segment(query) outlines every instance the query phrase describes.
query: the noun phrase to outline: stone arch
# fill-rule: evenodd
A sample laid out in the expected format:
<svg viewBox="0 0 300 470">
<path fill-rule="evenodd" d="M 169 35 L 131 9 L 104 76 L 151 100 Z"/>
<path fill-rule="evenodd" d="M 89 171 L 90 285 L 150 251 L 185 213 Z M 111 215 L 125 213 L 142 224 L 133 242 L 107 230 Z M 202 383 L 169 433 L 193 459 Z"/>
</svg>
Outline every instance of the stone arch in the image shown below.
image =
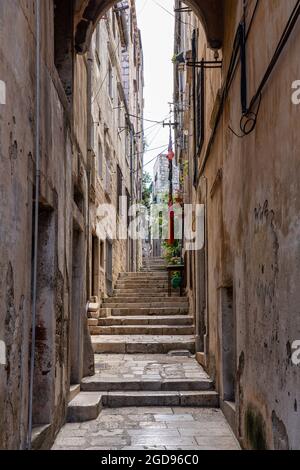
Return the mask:
<svg viewBox="0 0 300 470">
<path fill-rule="evenodd" d="M 111 7 L 116 3 L 116 0 L 77 0 L 75 10 L 75 46 L 77 53 L 84 54 L 87 50 L 94 30 L 100 17 Z M 223 44 L 223 26 L 224 0 L 187 0 L 185 3 L 189 5 L 200 18 L 206 32 L 208 44 L 212 49 L 220 49 Z"/>
</svg>

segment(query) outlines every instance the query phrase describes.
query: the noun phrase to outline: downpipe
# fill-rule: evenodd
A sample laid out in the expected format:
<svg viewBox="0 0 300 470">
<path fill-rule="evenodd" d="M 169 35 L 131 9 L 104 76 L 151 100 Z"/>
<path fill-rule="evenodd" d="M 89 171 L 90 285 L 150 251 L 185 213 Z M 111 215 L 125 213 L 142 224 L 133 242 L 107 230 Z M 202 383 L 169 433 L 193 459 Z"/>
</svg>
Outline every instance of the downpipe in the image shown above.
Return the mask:
<svg viewBox="0 0 300 470">
<path fill-rule="evenodd" d="M 40 30 L 40 0 L 36 0 L 36 83 L 35 125 L 35 190 L 34 213 L 34 232 L 33 255 L 33 272 L 32 277 L 33 281 L 32 294 L 32 316 L 31 329 L 32 327 L 31 338 L 30 365 L 29 405 L 28 403 L 28 424 L 27 445 L 27 449 L 31 450 L 32 446 L 33 408 L 33 387 L 34 379 L 35 357 L 36 335 L 36 322 L 37 300 L 37 272 L 38 250 L 39 207 L 39 196 L 40 174 L 40 149 L 39 147 L 40 137 L 40 56 L 41 31 Z"/>
</svg>

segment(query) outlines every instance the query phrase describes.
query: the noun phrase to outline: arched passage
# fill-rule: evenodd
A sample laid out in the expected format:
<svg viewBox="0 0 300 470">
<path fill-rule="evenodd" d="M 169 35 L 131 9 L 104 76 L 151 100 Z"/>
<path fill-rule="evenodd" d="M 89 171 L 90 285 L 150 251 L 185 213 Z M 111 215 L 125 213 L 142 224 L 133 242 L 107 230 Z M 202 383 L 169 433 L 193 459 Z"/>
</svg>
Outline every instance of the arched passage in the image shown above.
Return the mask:
<svg viewBox="0 0 300 470">
<path fill-rule="evenodd" d="M 77 0 L 75 11 L 75 46 L 77 53 L 83 54 L 87 51 L 90 40 L 98 21 L 107 9 L 113 6 L 117 2 L 114 0 Z M 213 49 L 221 49 L 223 42 L 223 20 L 224 0 L 187 0 L 186 4 L 193 8 L 194 12 L 200 17 L 206 32 L 208 44 Z"/>
</svg>

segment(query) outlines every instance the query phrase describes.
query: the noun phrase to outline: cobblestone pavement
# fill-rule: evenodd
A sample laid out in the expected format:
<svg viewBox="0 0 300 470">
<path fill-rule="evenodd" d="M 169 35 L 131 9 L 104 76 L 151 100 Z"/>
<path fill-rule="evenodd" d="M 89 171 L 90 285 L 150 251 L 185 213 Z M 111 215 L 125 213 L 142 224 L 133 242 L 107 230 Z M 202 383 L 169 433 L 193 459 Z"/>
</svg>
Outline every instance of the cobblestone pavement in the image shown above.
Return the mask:
<svg viewBox="0 0 300 470">
<path fill-rule="evenodd" d="M 54 450 L 146 450 L 151 449 L 174 450 L 238 450 L 239 446 L 233 434 L 222 413 L 219 409 L 206 408 L 156 407 L 149 408 L 130 408 L 104 409 L 96 420 L 82 423 L 66 424 L 60 432 L 53 447 Z"/>
<path fill-rule="evenodd" d="M 102 354 L 100 355 L 95 355 L 95 371 L 96 375 L 89 380 L 94 380 L 98 378 L 110 380 L 111 379 L 162 379 L 166 378 L 173 379 L 190 379 L 195 378 L 200 379 L 209 378 L 194 357 L 174 356 L 155 354 Z"/>
</svg>

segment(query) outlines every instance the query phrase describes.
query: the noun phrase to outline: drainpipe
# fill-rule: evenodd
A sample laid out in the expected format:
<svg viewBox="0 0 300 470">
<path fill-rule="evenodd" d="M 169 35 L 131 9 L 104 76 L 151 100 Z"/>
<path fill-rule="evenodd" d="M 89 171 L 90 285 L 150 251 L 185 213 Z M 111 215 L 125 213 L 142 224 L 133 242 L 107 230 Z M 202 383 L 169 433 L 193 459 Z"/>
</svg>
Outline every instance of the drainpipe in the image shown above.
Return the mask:
<svg viewBox="0 0 300 470">
<path fill-rule="evenodd" d="M 32 429 L 33 396 L 33 388 L 35 359 L 36 331 L 37 289 L 37 271 L 38 249 L 38 238 L 39 216 L 39 196 L 40 174 L 40 150 L 39 146 L 40 136 L 40 45 L 41 41 L 40 34 L 40 0 L 36 0 L 36 82 L 36 98 L 35 121 L 35 191 L 34 214 L 34 235 L 33 258 L 33 269 L 32 308 L 32 326 L 31 341 L 30 364 L 30 377 L 29 396 L 28 425 L 27 449 L 31 450 Z"/>
<path fill-rule="evenodd" d="M 94 130 L 93 126 L 92 109 L 92 84 L 93 64 L 93 60 L 92 49 L 90 45 L 87 57 L 87 154 L 88 158 L 87 171 L 87 242 L 87 286 L 87 301 L 89 301 L 91 296 L 93 293 L 91 290 L 90 261 L 90 251 L 91 253 L 90 244 L 90 194 L 89 194 L 91 182 L 91 175 L 92 171 L 91 166 L 92 164 L 91 159 L 92 151 L 94 144 L 94 136 L 93 134 Z"/>
<path fill-rule="evenodd" d="M 205 305 L 205 325 L 204 346 L 205 360 L 207 365 L 209 350 L 209 293 L 209 284 L 208 277 L 209 279 L 208 266 L 208 182 L 207 178 L 203 175 L 202 177 L 205 182 L 205 212 L 204 216 L 205 234 L 205 290 L 206 294 Z"/>
<path fill-rule="evenodd" d="M 133 130 L 130 123 L 130 206 L 132 206 L 133 202 Z M 134 253 L 133 247 L 134 241 L 132 238 L 130 241 L 130 252 L 131 250 L 130 257 L 130 270 L 132 273 L 133 269 L 133 251 Z"/>
</svg>

